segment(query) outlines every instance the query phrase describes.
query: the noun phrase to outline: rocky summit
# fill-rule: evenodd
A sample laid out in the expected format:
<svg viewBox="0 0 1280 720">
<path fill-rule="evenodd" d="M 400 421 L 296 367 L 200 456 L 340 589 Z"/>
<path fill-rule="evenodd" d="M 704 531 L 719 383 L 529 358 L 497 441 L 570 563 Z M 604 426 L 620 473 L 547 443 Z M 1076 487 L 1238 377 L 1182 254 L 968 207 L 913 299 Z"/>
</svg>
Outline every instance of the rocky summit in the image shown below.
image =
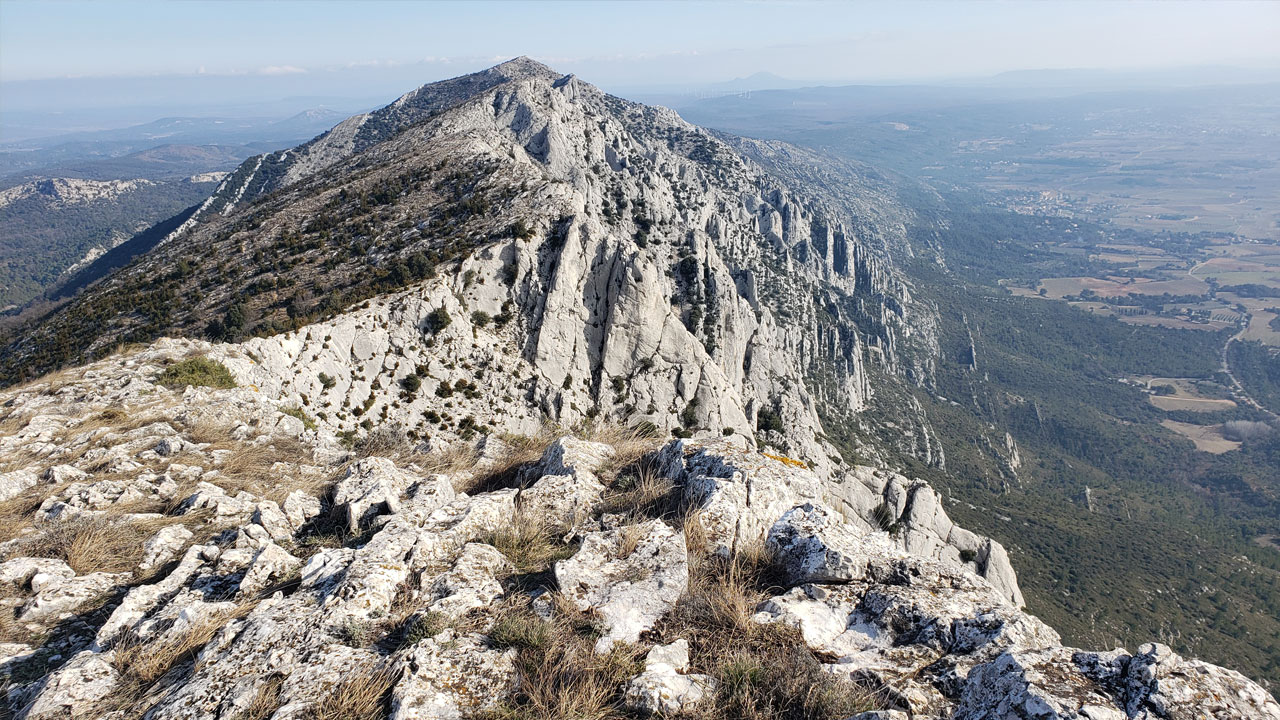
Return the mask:
<svg viewBox="0 0 1280 720">
<path fill-rule="evenodd" d="M 426 86 L 297 148 L 250 159 L 161 243 L 17 336 L 3 353 L 9 387 L 0 392 L 0 663 L 8 712 L 18 718 L 667 718 L 943 719 L 1123 719 L 1280 718 L 1275 698 L 1240 673 L 1182 656 L 1155 641 L 1130 650 L 1065 648 L 1057 632 L 1024 610 L 1015 571 L 1002 544 L 954 525 L 941 495 L 892 459 L 946 467 L 927 420 L 902 389 L 931 383 L 937 309 L 918 302 L 894 263 L 905 252 L 904 208 L 861 168 L 843 167 L 838 181 L 821 159 L 791 146 L 709 134 L 666 110 L 629 103 L 521 58 L 477 74 Z M 1017 446 L 1001 432 L 987 448 L 1016 473 Z"/>
</svg>

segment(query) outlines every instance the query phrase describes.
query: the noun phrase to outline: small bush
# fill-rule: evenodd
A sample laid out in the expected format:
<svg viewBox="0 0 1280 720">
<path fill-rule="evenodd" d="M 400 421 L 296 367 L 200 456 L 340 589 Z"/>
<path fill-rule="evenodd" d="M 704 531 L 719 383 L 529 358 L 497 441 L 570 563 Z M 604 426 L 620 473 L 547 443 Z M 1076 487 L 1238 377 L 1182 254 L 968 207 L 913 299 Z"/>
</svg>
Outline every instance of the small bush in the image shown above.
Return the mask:
<svg viewBox="0 0 1280 720">
<path fill-rule="evenodd" d="M 400 381 L 401 386 L 404 391 L 410 395 L 414 395 L 419 389 L 421 385 L 421 378 L 415 374 L 413 375 L 408 375 Z"/>
<path fill-rule="evenodd" d="M 438 308 L 430 313 L 426 318 L 424 325 L 424 330 L 429 334 L 435 335 L 447 327 L 453 321 L 445 308 Z"/>
<path fill-rule="evenodd" d="M 281 408 L 281 412 L 285 414 L 296 418 L 302 421 L 306 430 L 315 430 L 317 426 L 316 420 L 299 407 L 294 406 L 292 407 Z"/>
<path fill-rule="evenodd" d="M 534 232 L 523 219 L 515 221 L 511 228 L 511 234 L 518 239 L 530 239 L 534 234 Z"/>
<path fill-rule="evenodd" d="M 471 320 L 474 326 L 481 328 L 486 327 L 492 320 L 492 316 L 487 312 L 476 310 L 471 315 Z"/>
<path fill-rule="evenodd" d="M 165 369 L 158 378 L 158 383 L 166 387 L 177 388 L 188 386 L 202 386 L 220 389 L 234 388 L 238 385 L 228 369 L 218 361 L 205 357 L 195 357 L 181 361 Z"/>
<path fill-rule="evenodd" d="M 781 419 L 777 412 L 770 408 L 761 408 L 757 415 L 757 430 L 764 432 L 772 431 L 783 432 L 783 425 Z"/>
<path fill-rule="evenodd" d="M 447 615 L 433 611 L 428 611 L 413 616 L 409 621 L 405 630 L 401 647 L 410 647 L 426 639 L 433 637 L 449 627 L 450 621 Z"/>
</svg>

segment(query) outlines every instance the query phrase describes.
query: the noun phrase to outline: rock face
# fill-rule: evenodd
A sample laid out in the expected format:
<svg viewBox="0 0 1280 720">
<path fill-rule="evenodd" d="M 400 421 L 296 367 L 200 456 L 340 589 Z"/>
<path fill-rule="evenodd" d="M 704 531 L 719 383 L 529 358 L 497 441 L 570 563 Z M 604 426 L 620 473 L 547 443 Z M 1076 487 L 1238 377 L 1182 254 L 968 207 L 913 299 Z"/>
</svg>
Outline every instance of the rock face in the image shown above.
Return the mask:
<svg viewBox="0 0 1280 720">
<path fill-rule="evenodd" d="M 183 229 L 141 262 L 75 300 L 80 312 L 59 312 L 0 353 L 0 360 L 41 357 L 49 343 L 95 352 L 140 331 L 132 315 L 78 327 L 85 310 L 194 256 L 221 258 L 229 271 L 281 252 L 297 258 L 276 274 L 303 287 L 336 287 L 399 264 L 404 267 L 334 317 L 282 334 L 287 318 L 324 314 L 310 294 L 281 311 L 282 297 L 267 300 L 252 277 L 230 279 L 217 295 L 190 287 L 190 308 L 163 320 L 188 336 L 205 333 L 214 318 L 227 333 L 245 331 L 246 313 L 268 324 L 233 369 L 238 376 L 337 432 L 362 432 L 364 423 L 393 424 L 445 442 L 474 433 L 477 424 L 509 432 L 531 432 L 547 416 L 569 427 L 589 417 L 652 423 L 659 428 L 757 435 L 826 476 L 840 465 L 841 449 L 859 445 L 856 420 L 873 396 L 870 372 L 916 384 L 929 382 L 936 341 L 934 309 L 916 303 L 892 259 L 906 250 L 906 209 L 857 167 L 837 177 L 824 168 L 831 160 L 779 145 L 722 138 L 683 121 L 673 111 L 630 103 L 522 57 L 473 75 L 422 87 L 381 110 L 350 119 L 309 144 L 247 160 Z M 941 463 L 921 412 L 904 408 L 900 451 Z M 353 243 L 379 259 L 377 268 L 345 264 Z M 869 442 L 858 454 L 873 458 L 884 450 Z"/>
<path fill-rule="evenodd" d="M 555 621 L 562 605 L 593 619 L 595 652 L 646 645 L 689 591 L 690 551 L 678 521 L 602 513 L 610 488 L 602 478 L 620 452 L 607 444 L 560 438 L 515 473 L 520 488 L 476 482 L 502 467 L 504 443 L 490 436 L 479 443 L 475 469 L 429 463 L 416 455 L 351 457 L 323 427 L 308 431 L 259 388 L 169 390 L 153 383 L 163 366 L 196 350 L 231 358 L 237 349 L 167 341 L 83 369 L 78 375 L 6 392 L 6 452 L 29 459 L 31 526 L 3 542 L 0 572 L 17 626 L 31 638 L 53 630 L 40 645 L 8 644 L 0 668 L 11 680 L 7 701 L 16 717 L 37 718 L 145 711 L 148 718 L 221 718 L 268 701 L 277 718 L 310 716 L 353 677 L 367 678 L 397 718 L 463 718 L 514 701 L 528 682 L 500 619 L 512 607 L 530 606 Z M 784 583 L 756 607 L 752 623 L 791 625 L 831 676 L 878 689 L 885 718 L 904 711 L 914 717 L 1277 718 L 1280 710 L 1266 691 L 1231 671 L 1180 657 L 1160 644 L 1102 653 L 1064 648 L 1054 631 L 1019 609 L 991 551 L 985 565 L 959 561 L 957 547 L 999 547 L 950 525 L 929 488 L 871 468 L 851 468 L 843 484 L 824 481 L 798 462 L 759 453 L 733 437 L 709 441 L 674 440 L 653 452 L 649 466 L 670 484 L 669 496 L 700 519 L 707 554 L 733 555 L 757 544 L 767 549 Z M 691 655 L 690 637 L 669 637 L 648 649 L 643 668 L 617 691 L 616 704 L 642 713 L 671 714 L 713 701 L 722 679 L 690 668 L 715 666 L 709 657 Z M 146 528 L 127 564 L 107 573 L 87 566 L 89 556 L 43 557 L 44 537 L 101 525 Z M 501 540 L 522 516 L 569 534 L 568 557 L 552 561 L 550 587 L 513 582 L 530 546 Z M 273 482 L 253 484 L 237 471 L 250 456 Z M 136 477 L 132 499 L 111 501 L 121 477 Z M 882 530 L 874 518 L 898 517 L 893 531 Z M 891 508 L 868 520 L 860 514 L 871 506 Z M 259 457 L 266 449 L 287 447 L 290 454 Z"/>
<path fill-rule="evenodd" d="M 395 718 L 457 718 L 537 711 L 560 664 L 625 669 L 603 685 L 607 708 L 629 713 L 699 712 L 741 688 L 693 618 L 707 564 L 763 556 L 777 581 L 741 594 L 741 624 L 784 637 L 841 692 L 871 692 L 881 707 L 861 718 L 1166 718 L 1280 718 L 1274 698 L 1238 673 L 1179 656 L 1161 644 L 1099 652 L 1063 647 L 1058 633 L 1024 611 L 1015 573 L 1001 544 L 953 525 L 933 488 L 884 466 L 851 466 L 831 438 L 849 428 L 873 393 L 870 376 L 927 384 L 931 368 L 905 345 L 931 346 L 931 311 L 917 307 L 889 261 L 901 242 L 900 214 L 874 192 L 845 192 L 810 159 L 781 145 L 715 137 L 666 111 L 625 102 L 524 59 L 423 88 L 298 148 L 254 159 L 228 177 L 189 227 L 10 349 L 71 345 L 83 309 L 190 254 L 247 260 L 238 253 L 285 253 L 287 272 L 328 255 L 357 283 L 360 269 L 327 245 L 336 232 L 383 268 L 378 292 L 321 320 L 236 344 L 166 339 L 0 392 L 0 498 L 9 519 L 0 538 L 0 666 L 8 712 L 19 718 L 84 717 L 204 720 L 343 716 L 363 696 Z M 248 316 L 309 318 L 308 298 L 270 304 L 230 282 L 174 321 L 180 330 L 219 316 L 243 330 Z M 237 387 L 165 386 L 161 374 L 196 356 L 221 364 Z M 901 450 L 940 465 L 927 425 L 905 403 Z M 651 443 L 600 429 L 619 421 L 694 437 Z M 133 312 L 85 347 L 140 330 Z M 562 431 L 576 422 L 594 441 Z"/>
</svg>

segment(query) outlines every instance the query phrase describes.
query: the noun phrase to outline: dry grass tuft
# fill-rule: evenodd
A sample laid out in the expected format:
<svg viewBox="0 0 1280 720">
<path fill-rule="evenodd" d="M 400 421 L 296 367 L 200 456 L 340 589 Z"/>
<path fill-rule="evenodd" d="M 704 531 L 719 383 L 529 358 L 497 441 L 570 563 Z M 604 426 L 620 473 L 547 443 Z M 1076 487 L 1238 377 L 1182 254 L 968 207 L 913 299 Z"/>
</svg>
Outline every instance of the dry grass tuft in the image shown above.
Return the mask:
<svg viewBox="0 0 1280 720">
<path fill-rule="evenodd" d="M 247 615 L 256 603 L 245 603 L 228 612 L 205 618 L 193 624 L 175 637 L 155 642 L 142 642 L 128 635 L 113 648 L 112 664 L 123 679 L 117 692 L 126 704 L 140 698 L 159 680 L 184 663 L 194 660 L 209 641 L 229 622 Z"/>
<path fill-rule="evenodd" d="M 608 654 L 598 655 L 593 651 L 598 632 L 591 620 L 571 609 L 567 602 L 559 602 L 552 621 L 543 620 L 526 608 L 510 608 L 497 620 L 491 633 L 491 639 L 497 647 L 517 649 L 518 688 L 508 705 L 479 715 L 489 720 L 524 718 L 570 718 L 588 720 L 625 717 L 620 710 L 621 693 L 627 681 L 643 670 L 643 647 L 617 644 Z"/>
<path fill-rule="evenodd" d="M 234 718 L 234 720 L 268 720 L 282 705 L 281 690 L 285 681 L 280 675 L 272 675 L 259 689 L 254 699 L 248 707 Z"/>
<path fill-rule="evenodd" d="M 33 526 L 33 517 L 45 498 L 61 491 L 64 485 L 52 486 L 41 483 L 8 500 L 0 502 L 0 542 L 11 540 L 28 532 Z"/>
<path fill-rule="evenodd" d="M 455 443 L 439 450 L 428 453 L 415 453 L 407 459 L 415 464 L 425 472 L 431 474 L 453 474 L 468 473 L 473 470 L 478 459 L 478 454 L 473 447 L 465 443 Z"/>
<path fill-rule="evenodd" d="M 662 475 L 649 463 L 642 460 L 615 473 L 598 509 L 606 513 L 627 513 L 637 517 L 666 518 L 677 516 L 680 512 L 679 497 L 671 479 Z"/>
<path fill-rule="evenodd" d="M 704 550 L 691 550 L 690 586 L 686 594 L 656 629 L 665 639 L 686 638 L 690 642 L 692 670 L 714 676 L 718 682 L 717 696 L 684 716 L 692 720 L 839 720 L 881 706 L 873 692 L 826 672 L 818 658 L 807 648 L 799 630 L 777 624 L 760 624 L 751 620 L 761 600 L 783 589 L 778 569 L 761 545 L 743 547 L 730 558 L 706 555 Z M 694 513 L 686 517 L 685 528 L 702 528 Z"/>
<path fill-rule="evenodd" d="M 687 550 L 691 559 L 695 559 L 705 557 L 709 550 L 709 542 L 704 525 L 701 518 L 701 509 L 690 509 L 681 516 L 681 529 L 684 534 Z"/>
<path fill-rule="evenodd" d="M 575 546 L 561 541 L 554 527 L 544 518 L 538 518 L 518 511 L 509 524 L 500 529 L 483 534 L 476 540 L 495 547 L 507 557 L 520 573 L 545 572 L 555 562 L 570 557 L 576 550 Z"/>
<path fill-rule="evenodd" d="M 29 468 L 36 466 L 45 461 L 45 458 L 30 451 L 24 448 L 7 454 L 3 459 L 0 459 L 0 472 L 10 472 Z"/>
<path fill-rule="evenodd" d="M 640 525 L 625 525 L 620 528 L 617 537 L 618 546 L 616 550 L 616 556 L 620 559 L 630 557 L 636 550 L 643 536 L 643 531 Z"/>
<path fill-rule="evenodd" d="M 15 433 L 26 426 L 30 420 L 30 416 L 18 413 L 18 410 L 12 410 L 0 419 L 0 435 L 6 435 Z"/>
<path fill-rule="evenodd" d="M 144 542 L 161 529 L 170 525 L 196 522 L 194 541 L 203 541 L 212 530 L 201 522 L 209 515 L 203 512 L 182 517 L 157 517 L 140 520 L 128 520 L 106 516 L 84 517 L 39 524 L 36 532 L 24 535 L 3 555 L 9 557 L 45 557 L 63 560 L 79 575 L 96 572 L 109 572 L 116 573 L 134 571 L 142 559 Z"/>
<path fill-rule="evenodd" d="M 38 533 L 22 538 L 10 554 L 14 556 L 45 557 L 64 560 L 77 574 L 99 572 L 126 572 L 134 569 L 141 560 L 143 543 L 150 535 L 148 527 L 142 523 L 117 521 L 100 517 L 51 522 L 44 525 Z"/>
<path fill-rule="evenodd" d="M 613 479 L 621 470 L 637 463 L 645 456 L 657 450 L 664 443 L 665 438 L 644 427 L 629 427 L 615 423 L 601 422 L 592 422 L 575 428 L 575 433 L 580 439 L 603 443 L 612 446 L 615 453 L 608 463 L 598 471 L 598 475 L 607 483 Z"/>
<path fill-rule="evenodd" d="M 318 720 L 380 720 L 388 715 L 389 695 L 397 679 L 397 675 L 388 668 L 370 665 L 352 669 L 344 680 L 327 696 L 316 705 L 313 716 Z"/>
<path fill-rule="evenodd" d="M 326 478 L 305 476 L 299 466 L 312 463 L 314 459 L 311 447 L 297 438 L 286 436 L 273 436 L 266 442 L 237 441 L 231 437 L 231 428 L 201 421 L 186 432 L 187 439 L 197 443 L 209 443 L 205 451 L 224 450 L 231 451 L 217 468 L 219 475 L 211 481 L 231 494 L 246 491 L 269 500 L 282 502 L 290 492 L 300 489 L 313 494 L 321 494 L 329 484 Z M 272 469 L 278 462 L 287 467 L 283 472 Z M 291 482 L 283 482 L 285 472 L 289 475 Z"/>
<path fill-rule="evenodd" d="M 506 445 L 506 451 L 500 458 L 471 474 L 459 490 L 472 494 L 492 490 L 516 486 L 521 479 L 520 475 L 522 470 L 540 459 L 549 445 L 562 435 L 557 425 L 548 424 L 543 426 L 533 435 L 502 434 L 498 437 Z"/>
<path fill-rule="evenodd" d="M 404 459 L 417 455 L 420 444 L 408 436 L 403 429 L 397 426 L 380 426 L 352 441 L 352 449 L 357 458 L 371 457 L 375 456 L 396 459 Z"/>
</svg>

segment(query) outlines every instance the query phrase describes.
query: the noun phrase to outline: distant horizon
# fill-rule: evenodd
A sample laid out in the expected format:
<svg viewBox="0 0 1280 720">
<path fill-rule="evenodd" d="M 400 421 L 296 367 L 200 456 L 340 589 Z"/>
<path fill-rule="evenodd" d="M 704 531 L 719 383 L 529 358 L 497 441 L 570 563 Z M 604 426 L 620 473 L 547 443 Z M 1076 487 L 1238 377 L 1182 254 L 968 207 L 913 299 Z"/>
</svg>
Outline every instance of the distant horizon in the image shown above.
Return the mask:
<svg viewBox="0 0 1280 720">
<path fill-rule="evenodd" d="M 512 58 L 503 58 L 472 69 L 451 65 L 448 75 L 423 79 L 415 76 L 422 64 L 405 64 L 392 74 L 380 68 L 356 68 L 312 74 L 258 75 L 174 74 L 143 77 L 94 77 L 42 79 L 0 83 L 0 143 L 24 142 L 70 134 L 141 126 L 171 117 L 257 117 L 283 119 L 309 110 L 326 109 L 349 115 L 383 105 L 423 85 L 482 70 Z M 1028 88 L 1069 93 L 1098 91 L 1280 83 L 1280 68 L 1254 68 L 1214 65 L 1161 68 L 1019 68 L 992 74 L 844 83 L 811 81 L 764 70 L 710 82 L 663 85 L 611 86 L 587 76 L 582 78 L 614 94 L 651 103 L 746 92 L 867 87 L 931 87 L 1011 89 Z M 339 90 L 358 86 L 365 92 L 344 94 Z M 364 75 L 356 83 L 350 74 Z M 60 99 L 75 98 L 68 104 Z"/>
<path fill-rule="evenodd" d="M 1153 83 L 1160 86 L 1280 81 L 1280 2 L 1100 2 L 1095 0 L 1015 2 L 993 0 L 831 3 L 802 0 L 783 2 L 382 2 L 144 2 L 128 0 L 47 2 L 0 1 L 0 143 L 95 129 L 117 129 L 172 116 L 283 116 L 323 105 L 346 112 L 380 105 L 425 84 L 480 70 L 523 54 L 621 96 L 661 104 L 704 93 L 821 87 L 1010 84 L 1027 74 L 1054 88 L 1081 78 L 1106 88 Z"/>
<path fill-rule="evenodd" d="M 1255 0 L 1219 3 L 1138 0 L 1124 3 L 1050 0 L 1043 2 L 751 2 L 386 2 L 338 3 L 297 0 L 290 2 L 29 2 L 10 0 L 0 4 L 0 83 L 61 78 L 119 78 L 212 76 L 275 77 L 330 73 L 352 68 L 434 67 L 439 79 L 486 67 L 512 56 L 527 55 L 558 69 L 591 77 L 602 86 L 699 84 L 749 76 L 762 71 L 817 84 L 838 85 L 988 75 L 1025 69 L 1062 68 L 1133 70 L 1205 65 L 1280 68 L 1280 4 Z"/>
</svg>

